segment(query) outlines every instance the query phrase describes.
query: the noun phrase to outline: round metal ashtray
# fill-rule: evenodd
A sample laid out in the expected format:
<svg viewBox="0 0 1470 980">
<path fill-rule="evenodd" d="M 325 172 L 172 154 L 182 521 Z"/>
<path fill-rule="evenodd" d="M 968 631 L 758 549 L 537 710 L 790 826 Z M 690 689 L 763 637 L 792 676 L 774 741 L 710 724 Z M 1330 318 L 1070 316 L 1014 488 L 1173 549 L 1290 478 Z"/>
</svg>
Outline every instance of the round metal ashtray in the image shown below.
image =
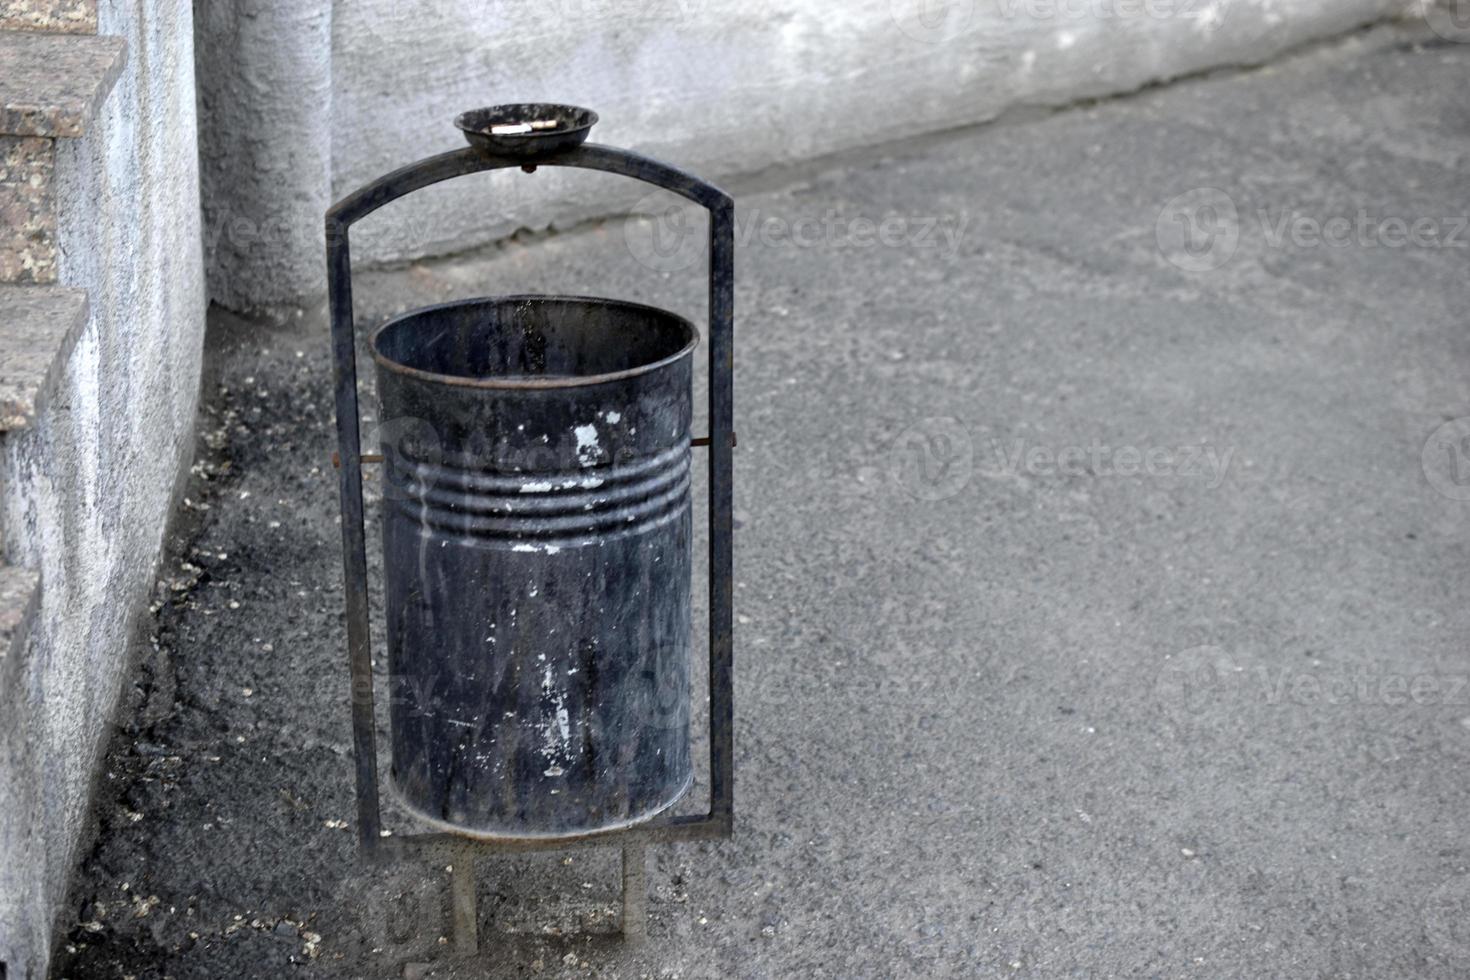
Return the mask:
<svg viewBox="0 0 1470 980">
<path fill-rule="evenodd" d="M 598 120 L 597 113 L 583 107 L 551 103 L 517 103 L 497 105 L 468 111 L 456 117 L 455 125 L 462 130 L 469 143 L 484 153 L 503 157 L 532 158 L 544 156 L 573 147 L 585 141 L 591 128 Z"/>
</svg>

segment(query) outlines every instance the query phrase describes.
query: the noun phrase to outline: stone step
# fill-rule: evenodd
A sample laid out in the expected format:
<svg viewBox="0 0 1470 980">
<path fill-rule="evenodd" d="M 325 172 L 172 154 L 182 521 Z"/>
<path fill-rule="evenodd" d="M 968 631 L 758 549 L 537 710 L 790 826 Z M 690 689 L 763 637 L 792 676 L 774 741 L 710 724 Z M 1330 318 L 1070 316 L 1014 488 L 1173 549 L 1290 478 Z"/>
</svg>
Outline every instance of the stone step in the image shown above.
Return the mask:
<svg viewBox="0 0 1470 980">
<path fill-rule="evenodd" d="M 0 432 L 25 427 L 44 406 L 45 400 L 55 383 L 55 372 L 64 364 L 87 320 L 89 306 L 86 292 L 80 289 L 50 286 L 0 286 Z"/>
<path fill-rule="evenodd" d="M 0 283 L 49 283 L 57 280 L 58 249 L 55 198 L 55 139 L 81 137 L 118 76 L 125 60 L 125 42 L 120 38 L 73 34 L 48 34 L 0 31 Z"/>
<path fill-rule="evenodd" d="M 95 34 L 98 28 L 97 0 L 0 0 L 0 30 L 19 30 Z"/>
<path fill-rule="evenodd" d="M 55 142 L 48 138 L 0 136 L 0 283 L 45 283 L 57 280 L 57 217 L 54 201 Z"/>
<path fill-rule="evenodd" d="M 126 42 L 120 37 L 11 31 L 0 33 L 0 135 L 70 138 L 80 137 L 118 77 L 126 58 Z"/>
</svg>

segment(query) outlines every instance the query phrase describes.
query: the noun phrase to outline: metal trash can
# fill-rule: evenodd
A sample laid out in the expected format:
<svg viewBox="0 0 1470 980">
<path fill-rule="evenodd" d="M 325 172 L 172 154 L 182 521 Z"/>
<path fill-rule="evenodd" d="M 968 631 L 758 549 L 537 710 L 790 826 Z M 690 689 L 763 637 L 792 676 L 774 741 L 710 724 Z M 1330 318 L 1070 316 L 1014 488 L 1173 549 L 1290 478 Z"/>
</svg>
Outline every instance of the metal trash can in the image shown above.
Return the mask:
<svg viewBox="0 0 1470 980">
<path fill-rule="evenodd" d="M 647 820 L 675 803 L 692 783 L 689 743 L 691 539 L 690 450 L 692 355 L 699 338 L 688 320 L 653 307 L 604 299 L 555 296 L 509 296 L 466 300 L 409 312 L 384 324 L 371 339 L 383 419 L 393 421 L 383 445 L 386 492 L 382 516 L 392 752 L 391 781 L 403 804 L 423 820 L 458 833 L 492 837 L 569 836 L 616 829 Z"/>
<path fill-rule="evenodd" d="M 643 850 L 650 843 L 728 839 L 734 825 L 733 573 L 734 201 L 720 189 L 682 170 L 632 151 L 586 141 L 597 114 L 577 106 L 525 102 L 471 110 L 454 121 L 470 146 L 425 157 L 348 193 L 324 215 L 338 445 L 347 660 L 350 671 L 359 853 L 366 859 L 453 862 L 458 936 L 473 946 L 473 855 L 611 844 L 623 848 L 625 929 L 640 930 Z M 675 194 L 708 213 L 707 432 L 691 434 L 694 326 L 675 314 L 630 302 L 569 296 L 510 296 L 470 299 L 412 311 L 379 326 L 368 343 L 377 369 L 381 454 L 362 452 L 358 393 L 358 331 L 354 313 L 350 237 L 355 222 L 418 190 L 472 174 L 573 168 L 630 178 Z M 708 797 L 699 812 L 673 812 L 692 780 L 691 749 L 691 447 L 704 449 L 707 503 Z M 382 528 L 392 791 L 422 829 L 385 827 L 380 791 L 363 467 L 383 465 Z"/>
</svg>

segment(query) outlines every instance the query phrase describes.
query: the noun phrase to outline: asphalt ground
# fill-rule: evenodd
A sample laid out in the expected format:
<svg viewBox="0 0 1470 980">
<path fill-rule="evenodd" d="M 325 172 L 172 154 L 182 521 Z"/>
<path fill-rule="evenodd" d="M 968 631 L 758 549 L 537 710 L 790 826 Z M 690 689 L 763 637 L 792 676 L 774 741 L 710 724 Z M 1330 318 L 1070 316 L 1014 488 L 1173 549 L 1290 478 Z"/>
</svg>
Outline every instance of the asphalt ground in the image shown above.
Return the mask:
<svg viewBox="0 0 1470 980">
<path fill-rule="evenodd" d="M 319 310 L 273 326 L 216 315 L 199 457 L 97 803 L 99 835 L 74 884 L 75 922 L 54 971 L 60 977 L 398 977 L 431 967 L 437 977 L 1464 977 L 1470 970 L 1470 685 L 1466 518 L 1470 511 L 1470 338 L 1465 329 L 1470 47 L 1385 28 L 1310 50 L 1259 71 L 1224 73 L 1050 115 L 876 150 L 739 183 L 737 322 L 737 834 L 728 842 L 656 847 L 649 856 L 649 942 L 633 948 L 616 939 L 617 852 L 485 858 L 478 866 L 483 955 L 452 958 L 443 867 L 366 868 L 356 858 L 328 351 Z M 453 296 L 544 290 L 618 296 L 703 314 L 698 226 L 661 212 L 357 276 L 359 322 Z"/>
</svg>

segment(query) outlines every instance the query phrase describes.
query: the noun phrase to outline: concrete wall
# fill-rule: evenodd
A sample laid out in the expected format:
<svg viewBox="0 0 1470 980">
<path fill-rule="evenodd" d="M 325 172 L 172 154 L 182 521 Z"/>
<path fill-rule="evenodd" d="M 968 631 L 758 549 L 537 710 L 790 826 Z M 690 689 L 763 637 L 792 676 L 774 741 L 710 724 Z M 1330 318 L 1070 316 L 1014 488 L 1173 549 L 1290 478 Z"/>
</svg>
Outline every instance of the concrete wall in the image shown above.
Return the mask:
<svg viewBox="0 0 1470 980">
<path fill-rule="evenodd" d="M 129 663 L 133 627 L 147 600 L 178 480 L 192 457 L 205 311 L 200 236 L 192 19 L 187 5 L 173 0 L 102 0 L 99 33 L 126 37 L 129 48 L 125 71 L 86 136 L 59 144 L 57 170 L 63 283 L 89 289 L 92 316 L 60 374 L 59 385 L 33 427 L 5 439 L 7 558 L 41 573 L 41 598 L 22 668 L 28 704 L 24 761 L 8 777 L 21 783 L 17 808 L 0 816 L 30 822 L 24 854 L 0 854 L 0 920 L 13 924 L 4 939 L 11 978 L 43 975 L 55 912 L 74 868 L 87 817 L 89 793 Z"/>
<path fill-rule="evenodd" d="M 261 45 L 243 53 L 282 62 L 276 69 L 251 69 L 295 78 L 302 60 L 331 75 L 330 100 L 310 89 L 316 124 L 297 122 L 274 139 L 262 114 L 233 106 L 205 114 L 206 145 L 216 130 L 252 126 L 253 155 L 219 161 L 229 175 L 211 187 L 226 195 L 258 168 L 278 177 L 272 199 L 321 210 L 320 171 L 295 175 L 287 160 L 301 134 L 329 127 L 332 197 L 430 152 L 463 145 L 451 119 L 461 109 L 499 101 L 546 99 L 586 104 L 603 115 L 594 139 L 632 146 L 718 179 L 831 152 L 989 120 L 1017 106 L 1065 104 L 1080 97 L 1112 94 L 1213 66 L 1259 63 L 1292 46 L 1406 11 L 1413 0 L 836 0 L 749 0 L 741 4 L 696 0 L 482 0 L 252 0 L 259 17 L 290 25 L 310 7 L 313 26 L 330 10 L 331 60 L 305 58 L 295 43 L 278 52 Z M 366 221 L 353 241 L 357 258 L 381 261 L 463 249 L 513 232 L 615 212 L 635 199 L 610 179 L 543 171 L 530 178 L 506 172 L 435 189 Z M 280 301 L 322 289 L 318 243 L 281 236 L 284 252 L 247 259 L 220 273 L 229 283 L 212 294 L 231 304 Z M 263 216 L 278 207 L 243 194 Z M 203 64 L 224 57 L 201 44 Z"/>
<path fill-rule="evenodd" d="M 212 124 L 201 128 L 199 152 L 206 233 L 205 250 L 210 297 L 234 309 L 274 305 L 318 291 L 323 274 L 323 214 L 330 204 L 331 0 L 197 0 L 199 110 Z"/>
</svg>

